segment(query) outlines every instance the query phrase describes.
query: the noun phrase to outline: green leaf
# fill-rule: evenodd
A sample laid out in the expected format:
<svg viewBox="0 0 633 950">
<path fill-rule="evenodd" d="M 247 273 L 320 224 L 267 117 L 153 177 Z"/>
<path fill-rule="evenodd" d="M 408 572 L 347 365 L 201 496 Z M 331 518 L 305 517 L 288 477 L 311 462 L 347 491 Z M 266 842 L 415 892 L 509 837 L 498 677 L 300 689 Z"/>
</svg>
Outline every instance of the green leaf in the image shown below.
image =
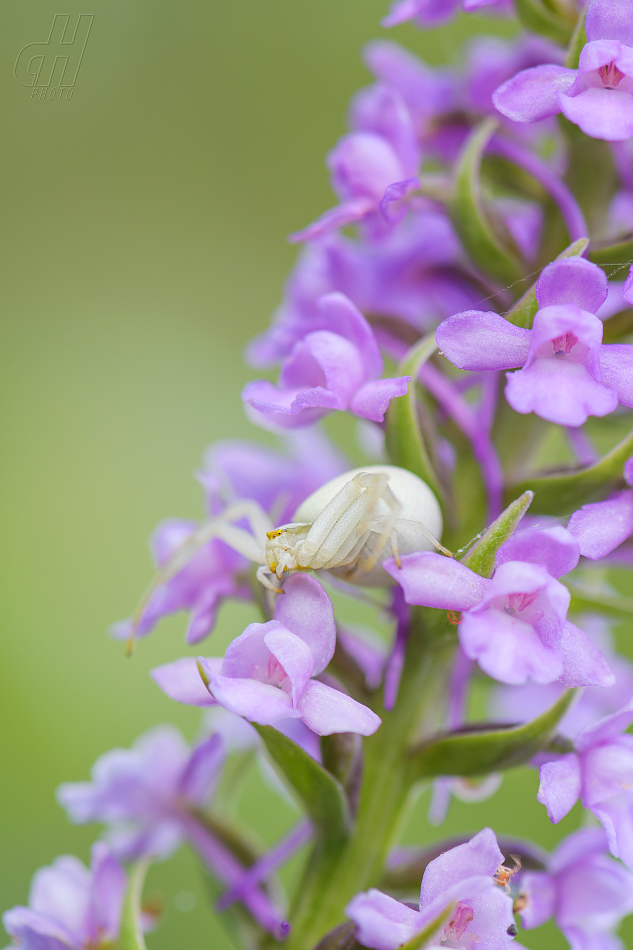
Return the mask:
<svg viewBox="0 0 633 950">
<path fill-rule="evenodd" d="M 512 535 L 528 509 L 534 497 L 533 492 L 526 491 L 506 508 L 485 532 L 482 537 L 463 560 L 464 565 L 483 577 L 491 578 L 495 565 L 495 556 L 500 546 Z"/>
<path fill-rule="evenodd" d="M 546 747 L 553 737 L 555 729 L 567 710 L 575 694 L 574 690 L 568 689 L 552 707 L 536 719 L 524 725 L 508 727 L 488 725 L 458 730 L 431 740 L 411 753 L 413 767 L 417 778 L 422 779 L 451 775 L 464 777 L 484 775 L 494 771 L 504 770 L 527 762 L 539 751 Z"/>
<path fill-rule="evenodd" d="M 585 24 L 586 10 L 579 14 L 578 19 L 569 43 L 565 65 L 570 69 L 578 69 L 580 53 L 587 42 L 587 38 Z"/>
<path fill-rule="evenodd" d="M 487 144 L 498 127 L 498 121 L 488 118 L 475 127 L 465 144 L 457 163 L 454 196 L 449 208 L 452 222 L 470 257 L 478 267 L 504 285 L 516 282 L 522 275 L 520 260 L 512 250 L 503 247 L 484 209 L 481 191 L 480 176 L 482 156 Z"/>
<path fill-rule="evenodd" d="M 253 723 L 263 741 L 270 756 L 296 794 L 307 814 L 312 821 L 321 840 L 331 842 L 344 842 L 348 837 L 350 830 L 349 808 L 346 795 L 340 783 L 299 746 L 272 726 L 264 726 Z"/>
<path fill-rule="evenodd" d="M 443 494 L 437 478 L 425 440 L 420 428 L 418 416 L 418 403 L 416 393 L 416 382 L 420 369 L 437 350 L 434 332 L 424 338 L 408 352 L 398 367 L 397 375 L 410 375 L 411 381 L 406 394 L 391 401 L 387 416 L 386 441 L 388 453 L 393 463 L 414 473 L 427 483 L 440 500 Z"/>
<path fill-rule="evenodd" d="M 149 864 L 149 860 L 142 860 L 131 867 L 128 873 L 128 882 L 122 908 L 119 936 L 117 944 L 117 950 L 147 950 L 140 926 L 141 904 L 141 897 L 145 877 Z"/>
<path fill-rule="evenodd" d="M 559 515 L 563 512 L 570 513 L 584 504 L 601 498 L 621 482 L 624 463 L 633 455 L 633 430 L 608 453 L 596 462 L 583 468 L 563 471 L 545 476 L 535 476 L 509 486 L 506 493 L 511 497 L 522 491 L 533 490 L 535 494 L 533 512 Z"/>
<path fill-rule="evenodd" d="M 538 309 L 536 294 L 536 281 L 532 286 L 522 295 L 509 312 L 504 315 L 507 320 L 517 326 L 527 329 L 531 329 L 534 317 Z M 589 238 L 579 238 L 558 255 L 555 259 L 557 261 L 583 255 L 589 243 Z"/>
<path fill-rule="evenodd" d="M 455 903 L 452 903 L 446 908 L 430 923 L 425 928 L 419 932 L 409 941 L 399 947 L 398 950 L 418 950 L 423 947 L 435 936 L 437 932 L 448 919 L 452 913 L 455 907 Z"/>
<path fill-rule="evenodd" d="M 601 242 L 592 242 L 588 254 L 589 259 L 594 263 L 606 268 L 610 266 L 619 268 L 630 265 L 633 258 L 633 235 L 614 243 L 605 244 Z M 613 272 L 608 275 L 613 277 Z"/>
<path fill-rule="evenodd" d="M 544 5 L 543 0 L 515 0 L 515 8 L 518 17 L 523 26 L 550 39 L 559 44 L 566 46 L 570 41 L 574 25 L 567 19 L 560 16 Z"/>
</svg>

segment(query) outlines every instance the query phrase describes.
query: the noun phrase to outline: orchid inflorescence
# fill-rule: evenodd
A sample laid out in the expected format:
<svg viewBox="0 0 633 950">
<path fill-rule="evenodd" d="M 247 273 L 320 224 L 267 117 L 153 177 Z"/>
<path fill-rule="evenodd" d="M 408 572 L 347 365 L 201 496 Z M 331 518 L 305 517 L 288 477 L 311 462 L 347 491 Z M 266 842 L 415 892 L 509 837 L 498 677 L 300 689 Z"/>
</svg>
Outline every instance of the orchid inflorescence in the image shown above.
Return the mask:
<svg viewBox="0 0 633 950">
<path fill-rule="evenodd" d="M 303 245 L 272 324 L 247 350 L 251 365 L 278 369 L 278 379 L 251 381 L 242 394 L 250 420 L 277 435 L 279 449 L 233 440 L 211 446 L 197 475 L 207 502 L 203 520 L 162 521 L 150 539 L 157 576 L 134 614 L 111 629 L 130 649 L 168 614 L 187 612 L 186 644 L 194 648 L 211 633 L 224 600 L 239 599 L 260 613 L 218 658 L 190 653 L 152 670 L 152 679 L 171 700 L 204 709 L 201 734 L 192 748 L 171 725 L 149 730 L 129 749 L 114 749 L 97 760 L 90 781 L 61 785 L 57 797 L 73 822 L 103 825 L 89 869 L 74 857 L 61 857 L 33 878 L 29 905 L 5 912 L 4 927 L 22 950 L 139 950 L 156 919 L 140 904 L 146 866 L 189 843 L 215 885 L 216 910 L 233 922 L 232 937 L 253 950 L 284 942 L 290 950 L 503 949 L 552 918 L 573 950 L 617 950 L 619 922 L 633 909 L 633 667 L 614 647 L 611 624 L 631 616 L 630 600 L 618 595 L 610 569 L 633 570 L 633 186 L 633 0 L 394 0 L 383 26 L 409 21 L 426 30 L 462 11 L 516 17 L 526 31 L 510 42 L 482 36 L 470 43 L 462 70 L 430 67 L 390 40 L 374 41 L 364 53 L 375 82 L 352 100 L 348 131 L 326 158 L 338 204 L 290 238 Z M 452 797 L 476 801 L 495 793 L 506 770 L 527 765 L 539 770 L 538 800 L 556 824 L 581 800 L 583 818 L 551 853 L 522 839 L 498 838 L 490 827 L 461 838 L 403 848 L 398 837 L 408 802 L 425 787 L 431 791 L 429 824 L 442 824 Z M 234 812 L 247 759 L 285 799 L 289 790 L 303 815 L 271 850 L 258 850 Z M 392 629 L 392 642 L 340 623 L 337 606 L 345 596 L 364 599 Z M 333 411 L 352 416 L 364 462 L 355 469 L 318 423 Z M 287 901 L 276 872 L 303 848 L 305 868 Z M 488 722 L 469 720 L 474 680 L 487 697 Z"/>
</svg>

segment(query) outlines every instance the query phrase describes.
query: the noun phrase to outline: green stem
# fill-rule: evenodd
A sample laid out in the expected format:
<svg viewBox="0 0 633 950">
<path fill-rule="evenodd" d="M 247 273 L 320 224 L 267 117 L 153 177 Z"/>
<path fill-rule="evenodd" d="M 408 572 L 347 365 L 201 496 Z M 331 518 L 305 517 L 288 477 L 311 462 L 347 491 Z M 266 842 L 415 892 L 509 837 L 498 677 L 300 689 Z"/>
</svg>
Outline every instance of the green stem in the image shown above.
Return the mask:
<svg viewBox="0 0 633 950">
<path fill-rule="evenodd" d="M 412 741 L 434 733 L 441 724 L 455 639 L 446 619 L 437 611 L 426 611 L 418 608 L 413 611 L 411 630 L 397 702 L 391 712 L 379 709 L 384 723 L 375 735 L 364 740 L 364 775 L 354 832 L 346 844 L 335 852 L 316 851 L 309 860 L 306 877 L 299 888 L 290 921 L 292 929 L 287 945 L 288 950 L 310 950 L 328 932 L 344 920 L 344 908 L 354 894 L 378 883 L 383 873 L 385 860 L 389 850 L 395 844 L 405 816 L 410 793 L 416 781 L 406 752 Z"/>
</svg>

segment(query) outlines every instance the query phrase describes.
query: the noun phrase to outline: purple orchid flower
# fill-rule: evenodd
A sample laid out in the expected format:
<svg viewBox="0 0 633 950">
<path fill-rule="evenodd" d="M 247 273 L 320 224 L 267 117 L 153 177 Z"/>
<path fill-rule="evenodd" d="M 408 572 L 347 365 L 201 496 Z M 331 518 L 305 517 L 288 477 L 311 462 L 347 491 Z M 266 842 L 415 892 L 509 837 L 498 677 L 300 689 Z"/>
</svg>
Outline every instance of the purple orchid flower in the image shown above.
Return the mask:
<svg viewBox="0 0 633 950">
<path fill-rule="evenodd" d="M 522 71 L 499 87 L 493 97 L 496 108 L 504 115 L 517 122 L 534 122 L 561 112 L 588 136 L 615 142 L 627 140 L 633 136 L 633 6 L 629 0 L 590 0 L 585 23 L 588 42 L 582 50 L 577 71 L 554 64 L 541 65 Z"/>
<path fill-rule="evenodd" d="M 427 866 L 421 884 L 419 912 L 375 889 L 356 895 L 346 908 L 346 914 L 357 924 L 357 939 L 363 946 L 377 950 L 394 950 L 416 936 L 455 901 L 456 905 L 432 943 L 455 948 L 470 948 L 475 945 L 483 950 L 501 950 L 512 942 L 511 930 L 513 926 L 512 899 L 495 881 L 495 875 L 504 859 L 492 830 L 487 827 L 469 841 L 442 854 Z"/>
<path fill-rule="evenodd" d="M 601 651 L 615 677 L 615 681 L 612 687 L 594 686 L 586 687 L 577 701 L 573 703 L 557 727 L 559 733 L 573 740 L 581 731 L 601 718 L 618 710 L 633 699 L 633 663 L 615 652 L 609 625 L 603 617 L 596 615 L 586 615 L 580 619 L 582 628 Z M 565 688 L 561 683 L 541 684 L 530 682 L 520 686 L 498 686 L 492 692 L 490 704 L 491 717 L 500 722 L 526 722 L 536 718 L 553 706 L 563 693 Z"/>
<path fill-rule="evenodd" d="M 336 689 L 312 678 L 323 672 L 334 653 L 336 633 L 332 604 L 323 586 L 312 576 L 295 574 L 285 584 L 285 596 L 278 598 L 275 608 L 275 619 L 266 623 L 252 623 L 227 649 L 224 659 L 199 659 L 200 666 L 208 680 L 208 689 L 218 703 L 230 711 L 262 725 L 273 725 L 290 718 L 299 719 L 319 736 L 340 732 L 354 732 L 363 735 L 372 735 L 381 724 L 380 718 L 368 708 Z"/>
<path fill-rule="evenodd" d="M 92 849 L 92 860 L 90 871 L 74 856 L 59 857 L 51 866 L 38 869 L 31 884 L 28 907 L 15 907 L 3 914 L 3 924 L 8 933 L 22 950 L 90 950 L 97 947 L 114 945 L 118 938 L 122 905 L 126 887 L 126 876 L 122 867 L 103 842 L 97 842 Z"/>
<path fill-rule="evenodd" d="M 164 858 L 170 855 L 185 837 L 182 818 L 187 809 L 203 807 L 211 795 L 220 773 L 224 760 L 223 744 L 219 736 L 212 736 L 191 750 L 179 732 L 172 726 L 159 726 L 140 737 L 131 749 L 114 749 L 101 756 L 94 764 L 91 782 L 61 784 L 57 793 L 58 800 L 75 823 L 104 822 L 109 826 L 108 841 L 117 855 L 124 859 L 135 859 L 147 855 Z"/>
<path fill-rule="evenodd" d="M 498 550 L 496 571 L 490 581 L 456 561 L 428 551 L 403 556 L 401 569 L 392 558 L 384 563 L 385 569 L 402 586 L 407 603 L 463 612 L 458 627 L 459 642 L 466 656 L 476 661 L 489 676 L 503 683 L 521 684 L 530 679 L 538 683 L 548 683 L 559 680 L 567 686 L 596 685 L 611 686 L 614 678 L 603 656 L 586 634 L 566 619 L 570 598 L 569 590 L 556 579 L 574 569 L 579 559 L 578 544 L 564 528 L 556 527 L 543 530 L 529 529 L 514 535 Z"/>
<path fill-rule="evenodd" d="M 494 312 L 467 311 L 451 317 L 439 326 L 436 335 L 438 345 L 446 357 L 461 369 L 482 371 L 521 368 L 518 372 L 507 374 L 506 399 L 514 410 L 523 414 L 534 412 L 546 420 L 568 426 L 581 426 L 590 415 L 603 416 L 613 411 L 619 403 L 633 407 L 633 346 L 625 344 L 602 345 L 603 323 L 594 315 L 607 298 L 607 277 L 599 267 L 581 258 L 571 258 L 549 264 L 542 272 L 535 288 L 539 307 L 531 331 L 514 326 Z"/>
<path fill-rule="evenodd" d="M 115 749 L 102 756 L 94 765 L 91 782 L 62 784 L 58 789 L 57 798 L 75 823 L 102 822 L 108 827 L 108 841 L 114 852 L 125 860 L 145 856 L 167 858 L 185 839 L 191 843 L 214 875 L 231 888 L 242 884 L 245 869 L 220 840 L 215 837 L 196 813 L 206 805 L 218 780 L 224 760 L 224 748 L 220 736 L 213 735 L 190 750 L 179 732 L 171 726 L 162 726 L 145 733 L 130 750 Z M 284 919 L 280 911 L 257 885 L 240 896 L 255 919 L 266 929 L 275 934 L 283 933 Z"/>
<path fill-rule="evenodd" d="M 229 440 L 216 443 L 206 451 L 203 468 L 196 475 L 206 494 L 207 510 L 211 517 L 218 514 L 225 506 L 241 499 L 252 499 L 258 502 L 276 523 L 287 523 L 300 503 L 318 487 L 349 468 L 349 463 L 317 428 L 309 432 L 285 433 L 286 454 L 247 441 Z M 118 639 L 148 635 L 163 617 L 183 610 L 191 613 L 185 639 L 188 644 L 198 643 L 213 631 L 219 609 L 226 598 L 249 600 L 252 595 L 248 584 L 244 578 L 250 567 L 249 561 L 219 539 L 212 539 L 193 555 L 184 568 L 152 591 L 135 622 L 131 618 L 113 625 L 111 632 Z M 157 570 L 164 570 L 174 555 L 201 526 L 198 522 L 182 519 L 167 519 L 158 525 L 149 542 Z"/>
<path fill-rule="evenodd" d="M 575 738 L 575 751 L 543 764 L 540 769 L 540 784 L 537 800 L 546 806 L 551 821 L 556 824 L 568 813 L 579 798 L 585 808 L 589 808 L 604 826 L 612 854 L 621 859 L 633 869 L 633 798 L 631 792 L 633 785 L 633 736 L 623 733 L 633 720 L 633 701 L 626 706 L 584 730 Z"/>
<path fill-rule="evenodd" d="M 283 364 L 279 387 L 265 380 L 251 382 L 245 387 L 242 396 L 251 413 L 260 424 L 272 424 L 286 428 L 309 425 L 331 410 L 348 410 L 363 418 L 381 423 L 391 399 L 406 393 L 410 376 L 382 380 L 383 360 L 371 328 L 359 310 L 343 294 L 333 293 L 320 298 L 324 328 L 309 333 L 295 345 Z"/>
<path fill-rule="evenodd" d="M 214 539 L 203 546 L 173 578 L 153 590 L 136 621 L 130 618 L 112 625 L 110 632 L 115 638 L 126 640 L 133 636 L 144 636 L 150 633 L 162 617 L 181 611 L 189 611 L 190 617 L 185 637 L 187 643 L 194 644 L 205 638 L 214 628 L 219 608 L 226 598 L 250 599 L 250 588 L 238 577 L 247 571 L 250 565 L 245 558 L 220 540 Z M 174 555 L 199 528 L 199 523 L 185 519 L 166 519 L 157 526 L 150 539 L 150 547 L 156 567 L 159 571 L 165 569 Z"/>
<path fill-rule="evenodd" d="M 572 514 L 568 524 L 568 529 L 578 542 L 581 554 L 591 560 L 598 560 L 608 555 L 633 534 L 633 490 L 625 490 L 615 494 L 606 501 L 587 504 Z M 623 473 L 626 483 L 633 487 L 633 457 L 625 463 Z"/>
<path fill-rule="evenodd" d="M 413 19 L 420 28 L 437 26 L 452 19 L 460 9 L 467 13 L 473 13 L 481 10 L 487 13 L 512 14 L 513 8 L 512 0 L 395 0 L 391 7 L 388 15 L 382 20 L 382 25 L 386 27 L 394 26 Z"/>
<path fill-rule="evenodd" d="M 327 157 L 327 165 L 331 173 L 333 187 L 341 200 L 340 204 L 326 212 L 310 225 L 301 231 L 291 235 L 290 240 L 295 243 L 314 239 L 332 230 L 371 218 L 380 231 L 392 221 L 389 207 L 393 201 L 398 201 L 419 184 L 416 176 L 419 154 L 413 160 L 413 154 L 398 148 L 403 140 L 403 112 L 406 116 L 406 106 L 402 100 L 399 110 L 391 109 L 391 119 L 397 126 L 396 141 L 392 143 L 382 135 L 372 131 L 353 132 L 343 137 Z M 411 135 L 410 144 L 415 150 L 415 137 Z M 394 96 L 390 93 L 393 105 Z"/>
<path fill-rule="evenodd" d="M 623 946 L 614 934 L 621 920 L 633 910 L 633 874 L 605 854 L 607 847 L 606 834 L 600 829 L 592 828 L 578 831 L 564 839 L 550 857 L 546 872 L 524 872 L 521 877 L 521 903 L 525 902 L 520 912 L 523 925 L 527 930 L 538 927 L 553 917 L 572 948 L 579 950 L 617 950 Z"/>
<path fill-rule="evenodd" d="M 332 234 L 303 248 L 286 288 L 285 299 L 275 316 L 272 326 L 249 345 L 248 359 L 255 366 L 269 366 L 288 356 L 294 345 L 310 332 L 329 328 L 329 323 L 318 303 L 323 294 L 337 291 L 344 294 L 364 313 L 398 317 L 420 330 L 436 325 L 438 321 L 475 303 L 481 293 L 457 268 L 462 252 L 450 221 L 444 212 L 423 201 L 404 220 L 384 234 L 380 239 L 353 241 L 339 234 Z"/>
</svg>

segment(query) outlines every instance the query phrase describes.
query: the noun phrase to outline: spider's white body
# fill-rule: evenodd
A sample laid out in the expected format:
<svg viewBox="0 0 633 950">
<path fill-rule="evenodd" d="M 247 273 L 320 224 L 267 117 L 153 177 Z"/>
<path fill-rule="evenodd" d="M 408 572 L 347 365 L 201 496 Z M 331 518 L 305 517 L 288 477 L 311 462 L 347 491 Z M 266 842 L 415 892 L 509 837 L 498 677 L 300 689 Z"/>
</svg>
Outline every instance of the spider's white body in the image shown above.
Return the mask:
<svg viewBox="0 0 633 950">
<path fill-rule="evenodd" d="M 442 516 L 437 500 L 427 485 L 412 472 L 390 465 L 374 465 L 352 470 L 334 478 L 310 495 L 296 510 L 294 523 L 269 532 L 265 552 L 268 569 L 279 577 L 287 570 L 324 569 L 343 579 L 361 586 L 382 586 L 395 583 L 382 567 L 382 561 L 394 555 L 434 549 L 435 545 L 429 537 L 440 538 L 442 529 Z"/>
<path fill-rule="evenodd" d="M 306 499 L 295 512 L 295 522 L 275 528 L 262 508 L 252 500 L 237 502 L 196 531 L 174 555 L 156 583 L 164 583 L 180 571 L 200 548 L 213 538 L 218 538 L 260 566 L 256 575 L 263 585 L 276 592 L 280 591 L 278 584 L 285 574 L 300 570 L 326 570 L 351 583 L 362 586 L 386 586 L 395 583 L 382 567 L 382 561 L 392 556 L 441 547 L 442 516 L 437 500 L 427 485 L 412 472 L 390 465 L 373 465 L 349 471 L 329 481 Z M 250 532 L 233 523 L 241 519 L 248 520 Z"/>
</svg>

